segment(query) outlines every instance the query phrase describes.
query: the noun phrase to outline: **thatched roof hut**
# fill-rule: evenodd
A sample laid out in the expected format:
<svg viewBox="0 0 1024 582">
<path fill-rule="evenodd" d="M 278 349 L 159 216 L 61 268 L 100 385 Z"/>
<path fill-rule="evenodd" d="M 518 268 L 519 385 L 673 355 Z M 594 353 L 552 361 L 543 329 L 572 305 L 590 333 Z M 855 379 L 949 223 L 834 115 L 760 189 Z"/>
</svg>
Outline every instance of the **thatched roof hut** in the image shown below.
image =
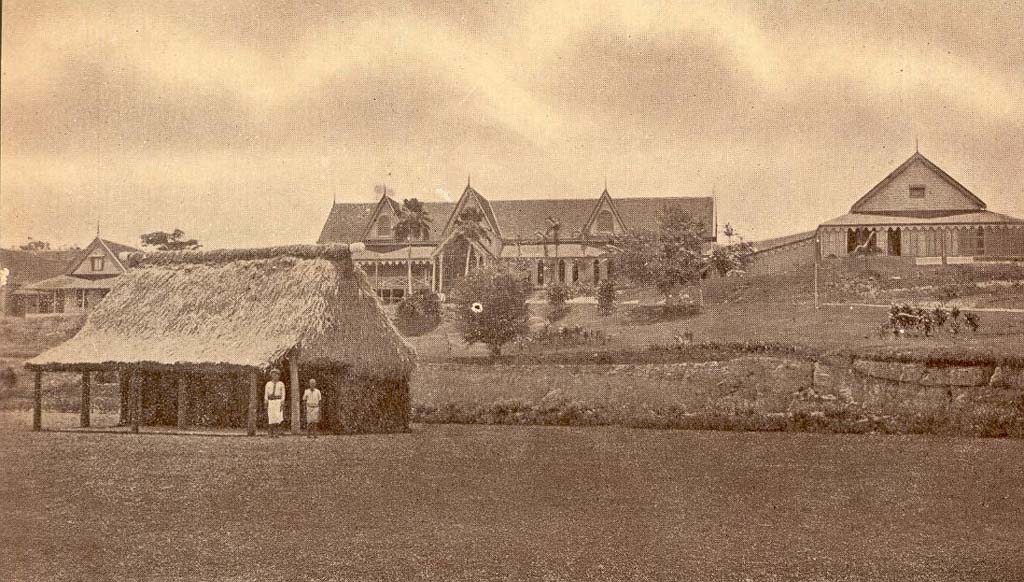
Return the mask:
<svg viewBox="0 0 1024 582">
<path fill-rule="evenodd" d="M 384 314 L 363 272 L 353 265 L 347 245 L 299 245 L 259 249 L 141 253 L 129 256 L 129 273 L 120 277 L 108 296 L 96 307 L 77 336 L 27 362 L 27 368 L 37 371 L 137 370 L 152 373 L 219 373 L 260 375 L 272 367 L 286 365 L 297 371 L 300 357 L 302 369 L 345 371 L 346 378 L 406 387 L 416 356 Z M 298 376 L 292 372 L 292 383 L 298 383 Z"/>
</svg>

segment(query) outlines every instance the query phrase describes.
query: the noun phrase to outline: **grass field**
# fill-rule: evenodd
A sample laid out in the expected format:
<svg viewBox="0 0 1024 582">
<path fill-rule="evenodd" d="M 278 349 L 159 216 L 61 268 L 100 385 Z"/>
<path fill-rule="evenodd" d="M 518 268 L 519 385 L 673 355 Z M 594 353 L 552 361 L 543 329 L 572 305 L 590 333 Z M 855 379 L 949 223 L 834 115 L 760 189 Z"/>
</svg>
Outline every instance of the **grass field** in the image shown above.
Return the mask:
<svg viewBox="0 0 1024 582">
<path fill-rule="evenodd" d="M 552 324 L 558 326 L 581 326 L 606 333 L 609 341 L 596 349 L 642 349 L 651 344 L 669 344 L 689 332 L 696 341 L 728 342 L 763 341 L 819 349 L 873 350 L 895 348 L 905 351 L 925 353 L 936 350 L 976 350 L 998 355 L 1019 355 L 1019 346 L 1024 344 L 1024 313 L 980 313 L 981 327 L 978 333 L 955 336 L 942 332 L 930 338 L 902 338 L 880 337 L 877 330 L 887 320 L 887 308 L 833 307 L 814 308 L 812 281 L 806 273 L 792 273 L 776 276 L 729 278 L 710 282 L 704 287 L 706 309 L 698 315 L 654 323 L 638 322 L 630 314 L 630 306 L 624 303 L 613 316 L 599 316 L 595 305 L 573 305 L 567 317 Z M 461 341 L 453 323 L 446 323 L 431 333 L 410 339 L 423 360 L 442 361 L 455 357 L 485 357 L 488 349 L 481 345 L 466 346 Z M 653 292 L 628 290 L 619 295 L 620 302 L 658 300 Z M 1024 296 L 1024 287 L 999 288 L 1005 299 Z M 548 305 L 530 305 L 532 314 L 544 317 L 550 312 Z M 508 346 L 506 353 L 516 353 L 516 346 Z"/>
<path fill-rule="evenodd" d="M 1020 479 L 1024 446 L 1020 441 L 865 436 L 506 427 L 416 426 L 410 434 L 301 439 L 30 433 L 27 413 L 0 413 L 0 515 L 0 566 L 4 579 L 287 580 L 299 579 L 382 580 L 1020 580 L 1024 575 L 1024 483 Z M 47 422 L 73 424 L 74 418 L 55 415 Z"/>
</svg>

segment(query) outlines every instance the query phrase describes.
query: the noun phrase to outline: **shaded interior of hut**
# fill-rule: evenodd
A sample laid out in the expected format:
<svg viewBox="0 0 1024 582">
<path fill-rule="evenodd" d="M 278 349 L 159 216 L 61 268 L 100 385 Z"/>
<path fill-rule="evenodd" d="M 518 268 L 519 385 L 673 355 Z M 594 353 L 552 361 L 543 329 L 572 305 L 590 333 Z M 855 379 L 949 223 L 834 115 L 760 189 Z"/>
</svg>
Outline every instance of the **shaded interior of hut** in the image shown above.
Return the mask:
<svg viewBox="0 0 1024 582">
<path fill-rule="evenodd" d="M 191 370 L 187 371 L 160 372 L 137 370 L 141 403 L 140 425 L 158 426 L 246 428 L 250 385 L 249 372 Z M 354 376 L 345 369 L 336 366 L 320 367 L 304 364 L 299 373 L 299 399 L 311 379 L 315 379 L 323 398 L 320 430 L 338 433 L 392 432 L 405 430 L 408 425 L 408 392 L 389 385 L 389 381 Z M 288 361 L 281 362 L 282 380 L 286 385 L 283 428 L 290 430 L 293 392 L 288 373 Z M 121 425 L 130 423 L 130 387 L 126 374 L 122 374 L 120 385 L 121 397 Z M 260 428 L 267 428 L 267 417 L 262 388 L 270 378 L 269 373 L 260 373 L 258 424 Z M 306 411 L 300 406 L 300 429 L 306 428 Z"/>
</svg>

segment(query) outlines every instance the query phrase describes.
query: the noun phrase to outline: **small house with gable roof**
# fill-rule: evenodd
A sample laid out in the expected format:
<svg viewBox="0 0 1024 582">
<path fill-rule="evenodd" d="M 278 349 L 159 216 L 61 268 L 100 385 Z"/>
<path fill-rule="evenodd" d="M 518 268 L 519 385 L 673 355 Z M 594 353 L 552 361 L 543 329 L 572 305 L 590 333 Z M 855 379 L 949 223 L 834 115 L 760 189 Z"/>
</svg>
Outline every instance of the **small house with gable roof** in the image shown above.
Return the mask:
<svg viewBox="0 0 1024 582">
<path fill-rule="evenodd" d="M 914 154 L 854 203 L 849 213 L 821 224 L 817 230 L 821 258 L 827 260 L 848 257 L 886 257 L 879 261 L 905 265 L 942 265 L 1024 259 L 1024 220 L 988 210 L 985 202 L 919 152 Z"/>
</svg>

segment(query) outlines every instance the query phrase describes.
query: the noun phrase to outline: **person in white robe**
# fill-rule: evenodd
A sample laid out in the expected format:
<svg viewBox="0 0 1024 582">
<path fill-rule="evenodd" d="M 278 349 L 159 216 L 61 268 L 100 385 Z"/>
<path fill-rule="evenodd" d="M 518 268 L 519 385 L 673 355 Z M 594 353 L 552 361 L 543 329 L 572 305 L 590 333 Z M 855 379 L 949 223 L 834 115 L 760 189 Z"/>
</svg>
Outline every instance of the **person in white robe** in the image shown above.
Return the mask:
<svg viewBox="0 0 1024 582">
<path fill-rule="evenodd" d="M 271 438 L 278 436 L 279 429 L 283 419 L 283 404 L 286 388 L 284 382 L 280 381 L 280 371 L 274 368 L 271 372 L 271 380 L 266 383 L 265 388 L 264 400 L 266 405 L 268 424 L 268 433 Z"/>
<path fill-rule="evenodd" d="M 322 396 L 321 392 L 317 387 L 316 379 L 309 379 L 308 388 L 303 392 L 302 400 L 306 409 L 306 419 L 308 435 L 309 438 L 317 438 L 318 434 L 318 429 L 321 418 L 321 410 Z"/>
</svg>

